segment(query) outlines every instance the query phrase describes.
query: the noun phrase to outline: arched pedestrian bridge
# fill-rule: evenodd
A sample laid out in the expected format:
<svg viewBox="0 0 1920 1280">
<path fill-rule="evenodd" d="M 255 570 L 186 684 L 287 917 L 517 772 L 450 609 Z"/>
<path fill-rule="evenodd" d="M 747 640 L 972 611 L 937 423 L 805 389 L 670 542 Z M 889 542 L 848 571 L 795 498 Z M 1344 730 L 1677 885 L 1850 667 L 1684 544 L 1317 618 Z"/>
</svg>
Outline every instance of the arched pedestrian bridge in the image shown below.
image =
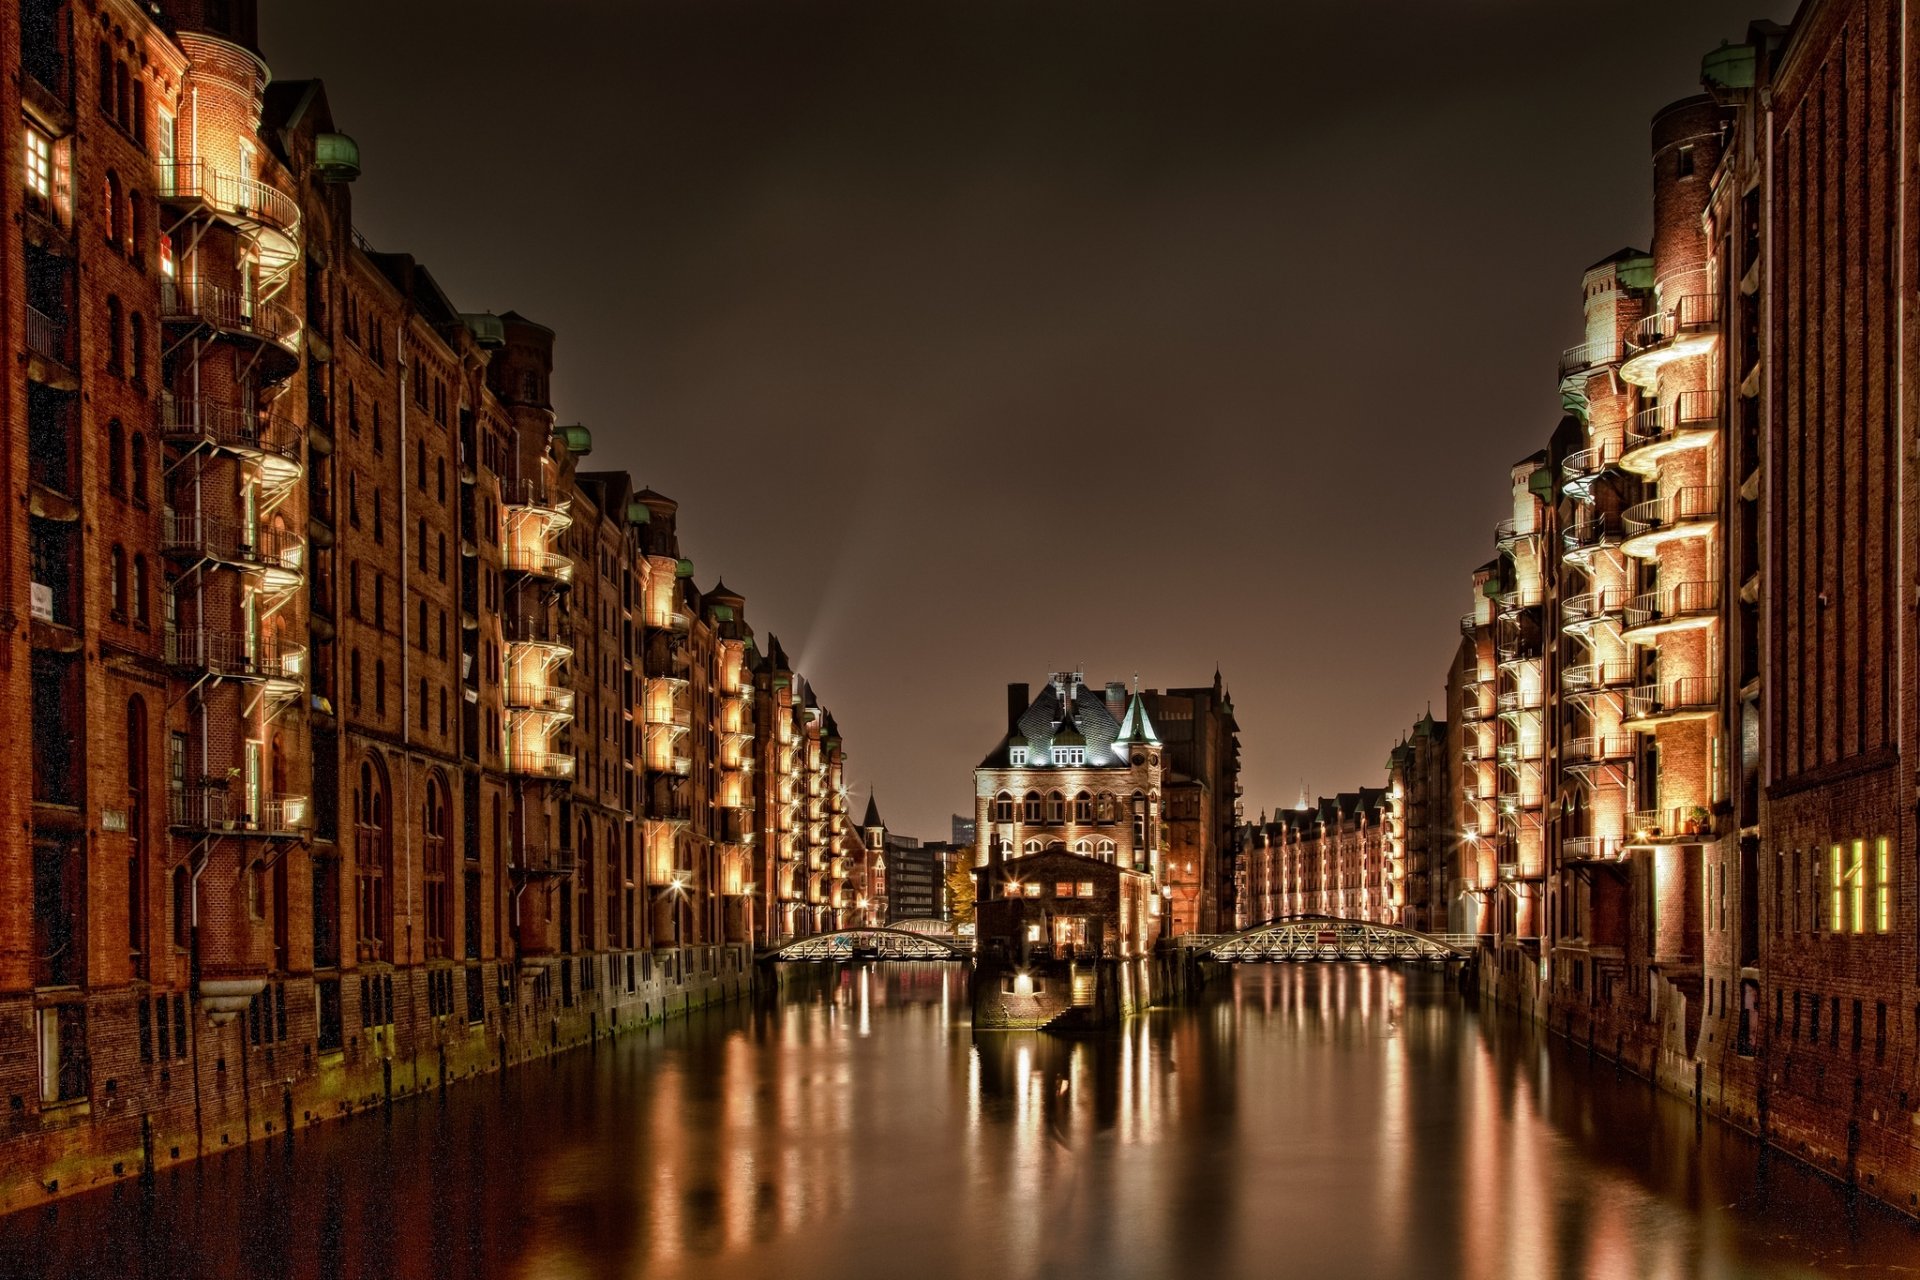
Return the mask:
<svg viewBox="0 0 1920 1280">
<path fill-rule="evenodd" d="M 1376 923 L 1327 916 L 1310 915 L 1281 918 L 1229 935 L 1190 935 L 1179 942 L 1201 958 L 1225 962 L 1336 962 L 1343 961 L 1451 963 L 1470 959 L 1476 942 L 1472 935 L 1432 935 Z"/>
<path fill-rule="evenodd" d="M 822 933 L 797 940 L 767 954 L 764 958 L 775 962 L 876 960 L 915 961 L 970 959 L 970 953 L 949 941 L 923 933 L 904 929 L 875 927 Z"/>
</svg>

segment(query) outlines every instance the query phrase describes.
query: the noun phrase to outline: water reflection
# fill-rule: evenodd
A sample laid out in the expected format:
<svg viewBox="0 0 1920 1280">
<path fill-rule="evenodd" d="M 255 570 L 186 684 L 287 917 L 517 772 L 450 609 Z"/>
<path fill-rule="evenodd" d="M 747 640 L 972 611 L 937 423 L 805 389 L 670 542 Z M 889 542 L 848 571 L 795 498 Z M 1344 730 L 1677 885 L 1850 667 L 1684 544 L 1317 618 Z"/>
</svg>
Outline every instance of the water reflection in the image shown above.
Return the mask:
<svg viewBox="0 0 1920 1280">
<path fill-rule="evenodd" d="M 1029 1033 L 971 1033 L 962 971 L 950 966 L 790 968 L 777 994 L 407 1105 L 163 1174 L 146 1194 L 133 1185 L 8 1219 L 0 1230 L 0 1276 L 649 1276 L 1239 1275 L 1626 1276 L 1896 1274 L 1920 1256 L 1920 1233 L 1871 1208 L 1850 1219 L 1840 1192 L 1711 1125 L 1697 1133 L 1690 1110 L 1505 1019 L 1475 1016 L 1438 976 L 1360 966 L 1245 968 L 1197 1008 L 1155 1014 L 1101 1040 L 1066 1041 Z"/>
</svg>

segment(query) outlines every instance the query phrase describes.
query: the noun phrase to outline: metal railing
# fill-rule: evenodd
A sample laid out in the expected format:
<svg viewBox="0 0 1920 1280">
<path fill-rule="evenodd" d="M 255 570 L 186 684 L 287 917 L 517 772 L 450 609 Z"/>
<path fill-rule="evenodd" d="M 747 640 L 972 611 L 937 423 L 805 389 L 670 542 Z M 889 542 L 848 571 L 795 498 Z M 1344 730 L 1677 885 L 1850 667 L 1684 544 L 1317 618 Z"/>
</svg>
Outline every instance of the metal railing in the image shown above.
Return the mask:
<svg viewBox="0 0 1920 1280">
<path fill-rule="evenodd" d="M 1544 690 L 1537 688 L 1524 690 L 1507 690 L 1498 694 L 1496 706 L 1499 713 L 1503 714 L 1538 709 L 1544 705 Z"/>
<path fill-rule="evenodd" d="M 1472 636 L 1479 628 L 1488 624 L 1488 620 L 1481 618 L 1476 611 L 1464 614 L 1460 620 L 1460 629 L 1463 635 Z"/>
<path fill-rule="evenodd" d="M 1544 518 L 1539 516 L 1532 516 L 1527 518 L 1511 517 L 1497 523 L 1494 531 L 1496 544 L 1502 546 L 1510 545 L 1528 538 L 1539 536 L 1543 531 Z"/>
<path fill-rule="evenodd" d="M 1718 614 L 1723 594 L 1718 581 L 1692 581 L 1635 597 L 1624 609 L 1624 625 L 1629 629 L 1645 627 L 1666 621 Z"/>
<path fill-rule="evenodd" d="M 1635 673 L 1635 665 L 1626 659 L 1607 662 L 1595 661 L 1569 665 L 1562 672 L 1562 685 L 1568 692 L 1589 692 L 1627 687 L 1632 683 Z"/>
<path fill-rule="evenodd" d="M 1624 841 L 1618 836 L 1588 836 L 1569 837 L 1562 841 L 1561 850 L 1563 860 L 1571 862 L 1616 861 L 1624 855 Z"/>
<path fill-rule="evenodd" d="M 297 236 L 300 224 L 300 207 L 292 197 L 259 180 L 219 171 L 201 159 L 155 165 L 158 198 L 177 201 L 197 201 L 224 213 L 269 227 L 291 238 Z"/>
<path fill-rule="evenodd" d="M 250 641 L 244 633 L 203 628 L 168 632 L 166 639 L 166 655 L 170 665 L 229 678 L 299 679 L 304 665 L 305 646 L 264 637 Z"/>
<path fill-rule="evenodd" d="M 1721 314 L 1720 299 L 1717 294 L 1694 294 L 1680 297 L 1672 307 L 1664 309 L 1641 320 L 1635 327 L 1630 345 L 1636 353 L 1669 342 L 1682 335 L 1718 329 Z"/>
<path fill-rule="evenodd" d="M 1616 340 L 1608 339 L 1578 344 L 1565 350 L 1562 354 L 1559 363 L 1559 374 L 1563 378 L 1594 371 L 1620 362 L 1626 353 L 1623 344 Z"/>
<path fill-rule="evenodd" d="M 1563 551 L 1572 552 L 1618 544 L 1626 535 L 1626 528 L 1620 515 L 1615 513 L 1602 513 L 1583 517 L 1568 524 L 1562 531 Z"/>
<path fill-rule="evenodd" d="M 571 556 L 524 545 L 507 544 L 502 550 L 503 566 L 507 571 L 532 574 L 565 583 L 571 583 L 574 567 Z"/>
<path fill-rule="evenodd" d="M 1629 535 L 1643 534 L 1678 525 L 1714 519 L 1720 514 L 1720 496 L 1718 490 L 1709 486 L 1685 486 L 1672 493 L 1628 508 L 1621 516 Z"/>
<path fill-rule="evenodd" d="M 1649 684 L 1634 688 L 1627 696 L 1627 717 L 1632 720 L 1647 719 L 1671 714 L 1708 710 L 1717 707 L 1720 701 L 1720 682 L 1718 677 L 1694 676 L 1675 679 L 1664 684 Z"/>
<path fill-rule="evenodd" d="M 193 831 L 298 834 L 307 828 L 309 797 L 272 793 L 259 797 L 255 804 L 256 812 L 249 812 L 245 795 L 237 792 L 237 787 L 218 780 L 205 780 L 170 790 L 168 806 L 170 826 Z"/>
<path fill-rule="evenodd" d="M 1598 764 L 1632 759 L 1635 746 L 1634 739 L 1628 734 L 1584 736 L 1565 740 L 1561 747 L 1561 760 L 1568 765 Z"/>
<path fill-rule="evenodd" d="M 215 285 L 197 277 L 179 281 L 162 281 L 161 312 L 165 319 L 199 321 L 227 331 L 247 333 L 288 348 L 297 348 L 301 325 L 296 313 L 280 303 L 251 298 L 237 290 Z"/>
<path fill-rule="evenodd" d="M 164 518 L 162 544 L 164 552 L 240 564 L 250 564 L 299 573 L 304 557 L 304 539 L 288 530 L 265 527 L 248 528 L 239 521 L 206 516 L 174 516 Z"/>
<path fill-rule="evenodd" d="M 26 345 L 30 351 L 63 364 L 70 364 L 69 327 L 66 321 L 53 318 L 29 305 L 26 309 Z"/>
<path fill-rule="evenodd" d="M 1609 588 L 1566 597 L 1561 604 L 1562 623 L 1584 623 L 1618 612 L 1623 609 L 1629 597 L 1624 588 Z"/>
<path fill-rule="evenodd" d="M 1635 811 L 1627 815 L 1628 843 L 1652 841 L 1676 841 L 1714 835 L 1712 815 L 1703 808 L 1671 807 L 1673 808 Z"/>
<path fill-rule="evenodd" d="M 571 779 L 575 772 L 575 759 L 571 754 L 537 750 L 516 750 L 508 754 L 507 765 L 509 771 L 539 777 L 554 779 Z"/>
<path fill-rule="evenodd" d="M 575 703 L 575 691 L 565 686 L 549 684 L 517 683 L 507 686 L 506 701 L 509 708 L 557 714 L 571 714 Z"/>
<path fill-rule="evenodd" d="M 1623 452 L 1625 441 L 1616 437 L 1603 440 L 1588 447 L 1569 454 L 1562 464 L 1563 475 L 1568 478 L 1578 478 L 1590 476 L 1618 463 Z"/>
<path fill-rule="evenodd" d="M 1718 390 L 1691 390 L 1678 393 L 1669 403 L 1646 408 L 1635 414 L 1628 439 L 1628 448 L 1636 449 L 1666 441 L 1681 433 L 1716 428 L 1722 416 L 1723 393 Z"/>
<path fill-rule="evenodd" d="M 162 394 L 157 401 L 160 422 L 164 433 L 173 438 L 203 439 L 237 452 L 266 453 L 297 461 L 300 455 L 298 434 L 285 418 L 231 403 Z"/>
</svg>

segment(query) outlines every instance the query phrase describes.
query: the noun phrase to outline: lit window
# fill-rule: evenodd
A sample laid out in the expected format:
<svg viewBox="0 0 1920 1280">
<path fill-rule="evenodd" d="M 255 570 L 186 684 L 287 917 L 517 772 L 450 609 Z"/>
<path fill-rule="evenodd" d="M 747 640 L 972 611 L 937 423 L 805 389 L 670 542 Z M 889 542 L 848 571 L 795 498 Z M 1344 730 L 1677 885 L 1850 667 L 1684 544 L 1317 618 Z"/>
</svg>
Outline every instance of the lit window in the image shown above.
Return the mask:
<svg viewBox="0 0 1920 1280">
<path fill-rule="evenodd" d="M 1028 747 L 1012 747 L 1010 751 L 1010 764 L 1014 767 L 1023 767 L 1027 765 L 1029 751 Z"/>
<path fill-rule="evenodd" d="M 1831 846 L 1830 855 L 1832 865 L 1830 919 L 1829 932 L 1838 932 L 1842 931 L 1843 911 L 1843 853 L 1840 845 Z"/>
<path fill-rule="evenodd" d="M 1876 931 L 1883 933 L 1889 932 L 1891 928 L 1892 900 L 1893 891 L 1890 840 L 1884 836 L 1876 839 L 1876 873 L 1875 878 L 1876 900 Z"/>
<path fill-rule="evenodd" d="M 1851 931 L 1857 934 L 1865 931 L 1866 889 L 1866 842 L 1862 838 L 1852 841 L 1847 880 L 1848 881 L 1851 911 Z"/>
<path fill-rule="evenodd" d="M 1037 898 L 1041 896 L 1042 890 L 1042 885 L 1038 882 L 1030 882 L 1023 886 L 1024 896 L 1031 898 Z"/>
<path fill-rule="evenodd" d="M 1036 923 L 1027 925 L 1027 937 L 1030 942 L 1039 942 L 1041 939 L 1041 926 Z"/>
<path fill-rule="evenodd" d="M 43 199 L 52 199 L 52 143 L 50 137 L 30 126 L 25 129 L 25 183 L 28 191 Z"/>
<path fill-rule="evenodd" d="M 1080 881 L 1078 884 L 1078 896 L 1082 898 L 1091 898 L 1095 896 L 1095 883 L 1092 881 Z"/>
<path fill-rule="evenodd" d="M 1075 884 L 1070 881 L 1056 882 L 1055 896 L 1061 898 L 1070 898 L 1075 896 Z"/>
</svg>

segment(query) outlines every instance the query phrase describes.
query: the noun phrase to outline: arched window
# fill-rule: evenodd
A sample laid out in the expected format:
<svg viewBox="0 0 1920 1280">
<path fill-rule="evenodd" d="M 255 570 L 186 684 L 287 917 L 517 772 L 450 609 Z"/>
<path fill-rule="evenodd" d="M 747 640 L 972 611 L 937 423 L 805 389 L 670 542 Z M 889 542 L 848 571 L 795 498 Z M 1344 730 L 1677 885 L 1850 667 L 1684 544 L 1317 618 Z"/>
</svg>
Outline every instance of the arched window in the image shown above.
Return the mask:
<svg viewBox="0 0 1920 1280">
<path fill-rule="evenodd" d="M 1063 793 L 1056 791 L 1051 791 L 1047 797 L 1046 814 L 1048 822 L 1055 824 L 1064 823 L 1066 818 L 1066 805 Z"/>
<path fill-rule="evenodd" d="M 125 235 L 122 187 L 116 171 L 109 170 L 105 176 L 102 193 L 103 206 L 102 211 L 106 241 L 117 249 L 122 246 Z"/>
<path fill-rule="evenodd" d="M 1041 843 L 1038 839 L 1029 839 L 1024 842 L 1022 849 L 1023 856 L 1031 856 L 1039 854 L 1042 848 Z"/>
<path fill-rule="evenodd" d="M 994 822 L 1007 823 L 1014 821 L 1014 802 L 1010 793 L 1003 791 L 996 796 L 993 805 L 992 819 Z"/>
<path fill-rule="evenodd" d="M 1109 823 L 1115 820 L 1115 799 L 1112 793 L 1103 793 L 1098 797 L 1096 816 L 1098 821 L 1102 823 Z"/>
<path fill-rule="evenodd" d="M 448 876 L 448 794 L 440 775 L 436 773 L 429 776 L 422 818 L 425 836 L 422 865 L 422 881 L 427 958 L 442 958 L 450 954 L 451 918 Z"/>
<path fill-rule="evenodd" d="M 135 974 L 147 977 L 146 923 L 148 847 L 148 756 L 145 700 L 135 695 L 129 699 L 127 706 L 126 740 L 128 861 L 128 948 Z"/>
<path fill-rule="evenodd" d="M 361 959 L 392 960 L 392 929 L 390 816 L 384 772 L 377 761 L 370 757 L 361 762 L 353 798 L 357 899 L 357 932 Z"/>
<path fill-rule="evenodd" d="M 1024 796 L 1023 807 L 1023 817 L 1025 822 L 1031 824 L 1038 824 L 1042 819 L 1042 804 L 1040 794 L 1036 791 L 1030 791 Z"/>
<path fill-rule="evenodd" d="M 1093 819 L 1093 800 L 1091 794 L 1082 790 L 1075 798 L 1074 805 L 1074 822 L 1079 823 L 1090 823 Z"/>
<path fill-rule="evenodd" d="M 119 419 L 111 419 L 107 426 L 109 492 L 123 497 L 126 492 L 126 460 L 124 454 L 124 432 Z"/>
<path fill-rule="evenodd" d="M 1095 849 L 1096 855 L 1104 861 L 1111 863 L 1115 860 L 1116 848 L 1115 842 L 1110 839 L 1103 839 L 1098 841 Z"/>
<path fill-rule="evenodd" d="M 110 550 L 110 611 L 114 617 L 124 619 L 127 599 L 127 571 L 125 551 L 116 543 Z"/>
<path fill-rule="evenodd" d="M 135 506 L 146 507 L 148 498 L 147 481 L 147 449 L 143 432 L 135 431 L 130 440 L 129 475 L 129 491 Z"/>
<path fill-rule="evenodd" d="M 123 371 L 124 362 L 123 308 L 118 296 L 110 296 L 107 301 L 108 340 L 107 345 L 106 368 L 117 375 Z"/>
<path fill-rule="evenodd" d="M 1082 839 L 1075 842 L 1072 846 L 1072 852 L 1078 855 L 1085 856 L 1092 856 L 1093 851 L 1092 842 Z"/>
</svg>

